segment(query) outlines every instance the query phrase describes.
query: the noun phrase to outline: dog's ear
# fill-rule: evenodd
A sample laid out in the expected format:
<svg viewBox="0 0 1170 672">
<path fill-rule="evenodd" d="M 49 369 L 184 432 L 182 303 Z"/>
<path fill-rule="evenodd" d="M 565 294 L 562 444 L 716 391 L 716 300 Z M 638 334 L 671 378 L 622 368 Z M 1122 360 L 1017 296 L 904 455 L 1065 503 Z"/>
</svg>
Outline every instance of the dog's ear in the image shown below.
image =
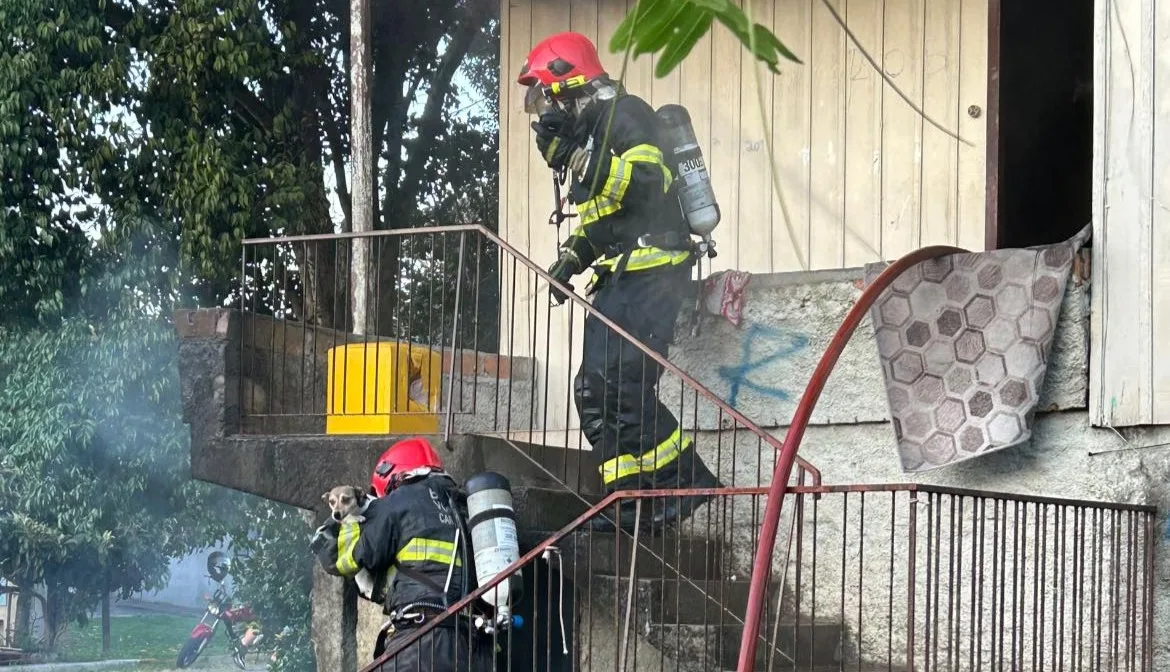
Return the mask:
<svg viewBox="0 0 1170 672">
<path fill-rule="evenodd" d="M 322 502 L 323 501 L 327 503 L 328 503 L 330 491 L 327 491 L 321 495 Z"/>
<path fill-rule="evenodd" d="M 354 493 L 356 498 L 360 500 L 368 496 L 368 489 L 360 486 L 354 486 Z"/>
</svg>

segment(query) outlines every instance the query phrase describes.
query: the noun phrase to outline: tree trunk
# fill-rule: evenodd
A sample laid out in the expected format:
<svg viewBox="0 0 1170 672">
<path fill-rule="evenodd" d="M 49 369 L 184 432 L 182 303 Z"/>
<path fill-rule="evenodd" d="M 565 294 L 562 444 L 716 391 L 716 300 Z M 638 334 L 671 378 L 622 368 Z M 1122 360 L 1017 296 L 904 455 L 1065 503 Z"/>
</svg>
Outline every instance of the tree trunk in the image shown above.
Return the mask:
<svg viewBox="0 0 1170 672">
<path fill-rule="evenodd" d="M 324 130 L 319 116 L 323 108 L 328 114 L 328 73 L 317 65 L 306 62 L 293 73 L 294 88 L 291 98 L 297 133 L 294 139 L 301 186 L 305 199 L 299 213 L 296 234 L 333 233 L 334 227 L 330 216 L 328 199 L 324 181 Z M 302 319 L 307 323 L 328 328 L 337 328 L 339 309 L 336 305 L 336 247 L 331 240 L 297 245 L 293 252 L 301 271 L 302 289 Z M 295 25 L 310 25 L 314 6 L 309 3 L 293 3 L 291 18 Z M 309 53 L 312 49 L 302 32 L 297 31 L 292 48 L 296 53 Z"/>
<path fill-rule="evenodd" d="M 103 594 L 101 608 L 102 647 L 103 653 L 108 653 L 111 649 L 111 627 L 109 581 L 107 575 L 106 588 L 106 592 Z"/>
<path fill-rule="evenodd" d="M 66 598 L 64 589 L 55 582 L 51 576 L 46 576 L 46 594 L 44 619 L 45 627 L 45 648 L 47 652 L 56 652 L 58 640 L 63 631 L 68 619 L 65 604 Z"/>
<path fill-rule="evenodd" d="M 15 643 L 18 648 L 23 648 L 31 644 L 32 636 L 31 626 L 32 622 L 32 609 L 34 601 L 32 581 L 17 579 L 15 585 L 20 591 L 17 595 L 17 609 L 13 626 Z"/>
</svg>

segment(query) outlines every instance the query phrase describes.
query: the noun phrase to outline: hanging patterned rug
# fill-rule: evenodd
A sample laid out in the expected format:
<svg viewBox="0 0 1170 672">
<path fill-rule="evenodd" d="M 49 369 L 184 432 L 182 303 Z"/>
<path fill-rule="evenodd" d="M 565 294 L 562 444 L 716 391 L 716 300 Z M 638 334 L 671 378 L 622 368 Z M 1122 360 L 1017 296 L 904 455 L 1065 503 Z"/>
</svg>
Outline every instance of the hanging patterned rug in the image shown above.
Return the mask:
<svg viewBox="0 0 1170 672">
<path fill-rule="evenodd" d="M 891 418 L 904 473 L 929 471 L 1024 442 L 1031 437 L 1035 410 L 1044 380 L 1049 353 L 1075 255 L 1091 236 L 1091 224 L 1069 240 L 1053 245 L 953 255 L 919 263 L 903 273 L 882 294 L 870 311 L 883 372 Z M 867 285 L 888 265 L 883 263 L 866 265 Z"/>
</svg>

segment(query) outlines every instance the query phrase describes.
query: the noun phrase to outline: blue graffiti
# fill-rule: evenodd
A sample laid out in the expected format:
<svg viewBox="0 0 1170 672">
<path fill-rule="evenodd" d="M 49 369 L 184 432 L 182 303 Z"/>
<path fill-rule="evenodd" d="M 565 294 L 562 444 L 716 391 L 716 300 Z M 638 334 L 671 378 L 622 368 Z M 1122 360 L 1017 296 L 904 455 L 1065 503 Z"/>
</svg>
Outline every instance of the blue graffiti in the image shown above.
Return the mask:
<svg viewBox="0 0 1170 672">
<path fill-rule="evenodd" d="M 740 390 L 744 388 L 766 396 L 782 400 L 789 400 L 789 393 L 781 388 L 756 382 L 749 378 L 751 374 L 767 367 L 776 361 L 790 358 L 808 346 L 809 340 L 805 335 L 758 325 L 751 325 L 745 332 L 741 347 L 740 362 L 737 366 L 720 367 L 719 375 L 730 383 L 728 402 L 732 407 L 736 407 Z M 764 344 L 767 354 L 762 354 L 756 346 Z"/>
</svg>

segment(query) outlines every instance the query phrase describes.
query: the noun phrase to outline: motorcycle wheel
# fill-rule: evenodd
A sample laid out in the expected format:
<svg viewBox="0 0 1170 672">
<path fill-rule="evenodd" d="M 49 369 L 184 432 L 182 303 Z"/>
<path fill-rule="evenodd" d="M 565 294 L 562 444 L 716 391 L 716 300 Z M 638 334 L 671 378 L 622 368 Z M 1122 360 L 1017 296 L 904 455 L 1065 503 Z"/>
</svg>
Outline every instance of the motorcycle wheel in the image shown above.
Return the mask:
<svg viewBox="0 0 1170 672">
<path fill-rule="evenodd" d="M 207 645 L 210 638 L 206 637 L 192 637 L 186 643 L 179 653 L 176 662 L 177 668 L 186 668 L 193 664 Z"/>
<path fill-rule="evenodd" d="M 246 670 L 245 660 L 244 659 L 246 652 L 241 650 L 237 648 L 233 652 L 233 662 L 242 670 Z"/>
</svg>

